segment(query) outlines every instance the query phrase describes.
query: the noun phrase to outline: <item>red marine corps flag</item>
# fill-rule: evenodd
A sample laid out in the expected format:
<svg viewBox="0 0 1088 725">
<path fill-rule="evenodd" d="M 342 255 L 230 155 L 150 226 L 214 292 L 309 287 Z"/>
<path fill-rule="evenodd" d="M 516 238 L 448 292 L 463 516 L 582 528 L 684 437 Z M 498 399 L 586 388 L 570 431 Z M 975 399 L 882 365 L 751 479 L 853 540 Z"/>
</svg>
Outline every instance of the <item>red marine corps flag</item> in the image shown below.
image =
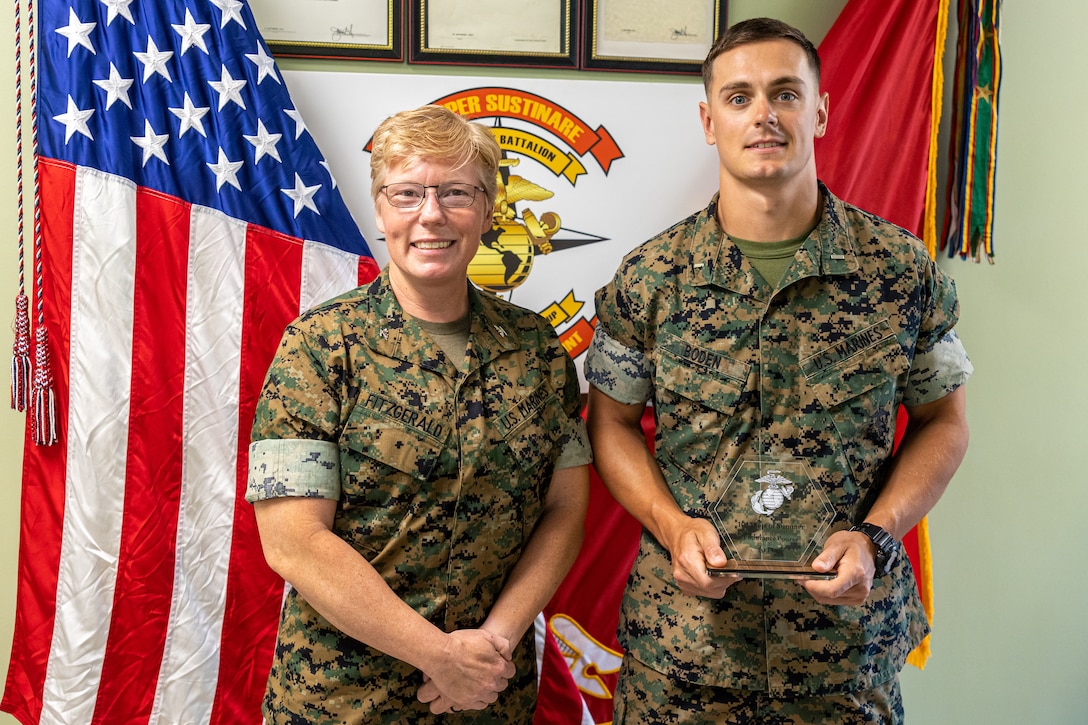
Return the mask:
<svg viewBox="0 0 1088 725">
<path fill-rule="evenodd" d="M 17 612 L 13 650 L 1 708 L 25 723 L 260 723 L 259 704 L 271 659 L 284 584 L 264 563 L 250 506 L 243 501 L 249 428 L 262 380 L 285 325 L 307 307 L 372 278 L 378 270 L 323 158 L 294 105 L 247 6 L 238 0 L 44 0 L 28 37 L 34 129 L 41 138 L 35 180 L 41 209 L 29 327 L 47 331 L 55 444 L 36 445 L 30 419 L 24 457 Z"/>
</svg>

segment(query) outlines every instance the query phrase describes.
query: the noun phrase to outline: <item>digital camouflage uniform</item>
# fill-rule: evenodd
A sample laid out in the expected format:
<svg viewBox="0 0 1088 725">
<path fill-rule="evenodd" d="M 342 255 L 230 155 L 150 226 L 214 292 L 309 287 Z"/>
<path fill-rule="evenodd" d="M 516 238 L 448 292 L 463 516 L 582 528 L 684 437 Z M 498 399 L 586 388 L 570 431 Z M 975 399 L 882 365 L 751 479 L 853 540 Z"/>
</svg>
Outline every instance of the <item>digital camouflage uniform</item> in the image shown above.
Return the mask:
<svg viewBox="0 0 1088 725">
<path fill-rule="evenodd" d="M 539 518 L 559 451 L 570 444 L 583 449 L 578 465 L 589 462 L 576 369 L 549 324 L 537 315 L 470 288 L 471 330 L 463 368 L 456 370 L 436 343 L 402 309 L 391 290 L 387 270 L 368 288 L 359 288 L 311 310 L 287 328 L 259 401 L 253 431 L 247 501 L 286 496 L 314 496 L 339 499 L 333 530 L 371 563 L 399 597 L 443 631 L 480 627 Z M 328 723 L 531 722 L 536 692 L 535 652 L 532 627 L 514 653 L 517 675 L 496 702 L 481 713 L 468 712 L 435 718 L 415 697 L 423 676 L 410 666 L 353 640 L 332 626 L 292 589 L 286 598 L 265 704 L 266 722 L 320 725 Z"/>
<path fill-rule="evenodd" d="M 933 402 L 964 383 L 972 368 L 953 329 L 959 313 L 953 282 L 941 273 L 915 238 L 896 226 L 836 199 L 820 184 L 824 211 L 776 290 L 766 284 L 716 221 L 717 195 L 708 206 L 626 255 L 613 281 L 596 293 L 598 324 L 585 367 L 587 380 L 610 397 L 631 405 L 653 400 L 656 423 L 655 458 L 681 510 L 708 519 L 735 462 L 754 455 L 803 460 L 835 509 L 835 530 L 860 522 L 881 486 L 892 447 L 898 406 Z M 928 629 L 910 562 L 902 555 L 890 576 L 877 579 L 865 606 L 821 606 L 794 580 L 748 578 L 730 587 L 721 600 L 685 596 L 676 586 L 668 553 L 645 531 L 622 604 L 620 643 L 633 656 L 670 677 L 709 686 L 768 692 L 773 698 L 868 689 L 892 679 Z"/>
</svg>

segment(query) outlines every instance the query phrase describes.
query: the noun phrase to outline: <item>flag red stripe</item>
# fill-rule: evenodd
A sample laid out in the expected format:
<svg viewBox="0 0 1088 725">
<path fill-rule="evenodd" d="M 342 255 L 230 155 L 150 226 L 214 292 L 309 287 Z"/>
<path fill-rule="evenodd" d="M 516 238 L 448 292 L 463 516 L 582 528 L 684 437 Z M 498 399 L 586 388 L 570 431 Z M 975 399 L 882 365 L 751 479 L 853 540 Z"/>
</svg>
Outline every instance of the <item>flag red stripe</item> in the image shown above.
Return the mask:
<svg viewBox="0 0 1088 725">
<path fill-rule="evenodd" d="M 12 652 L 19 655 L 11 659 L 2 707 L 23 722 L 37 722 L 41 713 L 45 679 L 56 610 L 56 598 L 64 514 L 67 450 L 62 444 L 46 447 L 34 445 L 32 418 L 28 414 L 24 447 L 18 586 L 18 602 Z M 57 412 L 60 440 L 67 441 L 68 360 L 57 352 L 70 349 L 70 332 L 72 249 L 75 171 L 73 165 L 44 159 L 40 163 L 40 189 L 44 202 L 41 211 L 42 237 L 49 242 L 43 245 L 43 264 L 49 273 L 44 279 L 45 323 L 49 333 L 51 371 L 59 408 Z M 32 298 L 31 327 L 37 327 L 37 317 Z"/>
<path fill-rule="evenodd" d="M 221 646 L 221 666 L 210 722 L 214 725 L 232 725 L 246 720 L 258 711 L 271 661 L 283 591 L 283 581 L 267 567 L 261 549 L 251 505 L 244 500 L 246 482 L 249 433 L 262 383 L 285 326 L 299 314 L 299 294 L 302 284 L 303 245 L 295 239 L 250 226 L 247 236 L 246 276 L 239 406 L 239 430 L 233 534 Z"/>
<path fill-rule="evenodd" d="M 169 621 L 182 471 L 181 445 L 177 433 L 182 428 L 185 355 L 185 283 L 187 272 L 190 205 L 168 196 L 138 190 L 136 196 L 136 264 L 134 290 L 132 369 L 124 510 L 112 617 L 93 723 L 105 725 L 116 722 L 145 721 L 151 712 Z"/>
<path fill-rule="evenodd" d="M 364 256 L 360 256 L 358 267 L 358 284 L 360 285 L 368 283 L 374 280 L 380 272 L 380 270 L 376 262 L 372 257 Z"/>
</svg>

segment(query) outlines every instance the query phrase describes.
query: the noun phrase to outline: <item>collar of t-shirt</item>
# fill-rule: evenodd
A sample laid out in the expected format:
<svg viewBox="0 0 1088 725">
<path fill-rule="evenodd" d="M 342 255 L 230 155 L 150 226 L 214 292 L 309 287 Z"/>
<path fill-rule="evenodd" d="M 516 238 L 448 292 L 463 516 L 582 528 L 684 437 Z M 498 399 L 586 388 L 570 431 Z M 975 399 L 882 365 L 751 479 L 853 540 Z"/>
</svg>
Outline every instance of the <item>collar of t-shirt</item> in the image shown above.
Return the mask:
<svg viewBox="0 0 1088 725">
<path fill-rule="evenodd" d="M 431 322 L 416 318 L 416 321 L 422 329 L 430 335 L 457 369 L 461 368 L 466 354 L 471 326 L 470 318 L 471 310 L 465 312 L 463 317 L 451 322 Z"/>
<path fill-rule="evenodd" d="M 737 245 L 741 252 L 768 285 L 776 289 L 792 262 L 797 252 L 804 243 L 810 232 L 807 232 L 801 236 L 782 241 L 770 242 L 756 242 L 742 239 L 732 236 L 728 238 Z"/>
</svg>

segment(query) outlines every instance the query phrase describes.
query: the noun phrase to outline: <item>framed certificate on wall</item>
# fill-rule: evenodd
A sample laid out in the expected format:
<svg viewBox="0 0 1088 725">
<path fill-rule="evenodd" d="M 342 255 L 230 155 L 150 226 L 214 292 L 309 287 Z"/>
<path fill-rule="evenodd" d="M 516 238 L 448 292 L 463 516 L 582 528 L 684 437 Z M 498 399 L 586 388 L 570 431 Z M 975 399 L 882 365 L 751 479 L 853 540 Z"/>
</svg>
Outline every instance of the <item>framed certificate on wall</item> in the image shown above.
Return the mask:
<svg viewBox="0 0 1088 725">
<path fill-rule="evenodd" d="M 586 0 L 586 11 L 581 68 L 596 69 L 698 74 L 701 70 L 701 64 L 714 41 L 726 26 L 726 0 Z"/>
<path fill-rule="evenodd" d="M 260 31 L 274 55 L 286 57 L 317 57 L 399 61 L 403 60 L 402 2 L 398 0 L 250 0 L 250 6 Z"/>
<path fill-rule="evenodd" d="M 577 46 L 576 37 L 578 22 L 577 3 L 570 0 L 409 0 L 411 24 L 409 61 L 413 63 L 429 63 L 577 68 Z"/>
</svg>

